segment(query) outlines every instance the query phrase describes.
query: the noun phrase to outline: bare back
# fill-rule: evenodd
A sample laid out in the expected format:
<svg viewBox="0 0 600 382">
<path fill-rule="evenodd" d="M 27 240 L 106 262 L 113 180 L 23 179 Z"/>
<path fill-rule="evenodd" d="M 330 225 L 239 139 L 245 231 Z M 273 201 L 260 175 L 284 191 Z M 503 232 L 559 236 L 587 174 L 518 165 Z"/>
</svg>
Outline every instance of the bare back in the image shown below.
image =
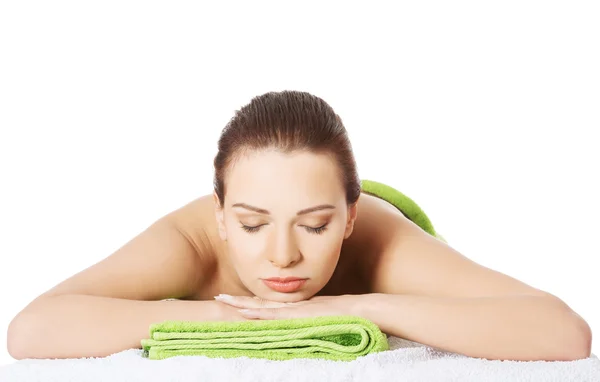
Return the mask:
<svg viewBox="0 0 600 382">
<path fill-rule="evenodd" d="M 391 212 L 401 214 L 394 206 L 385 201 L 373 196 L 362 193 L 358 203 L 358 213 L 353 232 L 349 238 L 345 240 L 342 246 L 339 263 L 330 281 L 317 295 L 365 294 L 370 292 L 370 272 L 378 266 L 378 253 L 380 253 L 385 227 L 377 223 L 379 214 Z M 227 262 L 225 243 L 219 237 L 212 195 L 207 195 L 198 198 L 172 213 L 178 227 L 199 251 L 198 256 L 202 257 L 201 262 L 203 269 L 198 269 L 203 275 L 204 282 L 190 299 L 195 300 L 211 300 L 216 295 L 223 293 L 234 295 L 247 295 L 247 291 L 230 282 L 232 274 L 231 266 Z"/>
</svg>

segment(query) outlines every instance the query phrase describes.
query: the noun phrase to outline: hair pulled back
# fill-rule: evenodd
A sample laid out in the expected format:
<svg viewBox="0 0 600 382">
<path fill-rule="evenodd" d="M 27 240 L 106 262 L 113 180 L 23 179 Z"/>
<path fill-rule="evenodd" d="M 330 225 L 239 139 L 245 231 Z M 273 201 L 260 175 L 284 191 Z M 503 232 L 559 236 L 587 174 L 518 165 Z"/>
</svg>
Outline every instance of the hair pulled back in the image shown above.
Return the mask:
<svg viewBox="0 0 600 382">
<path fill-rule="evenodd" d="M 224 206 L 226 172 L 246 153 L 268 149 L 286 153 L 301 151 L 308 151 L 318 154 L 330 155 L 338 165 L 340 178 L 346 193 L 346 201 L 348 205 L 355 203 L 360 196 L 361 186 L 356 164 L 349 138 L 341 119 L 324 100 L 307 92 L 286 90 L 279 92 L 269 92 L 251 99 L 249 103 L 238 110 L 224 128 L 218 141 L 218 152 L 214 159 L 214 190 L 218 198 L 220 206 Z"/>
</svg>

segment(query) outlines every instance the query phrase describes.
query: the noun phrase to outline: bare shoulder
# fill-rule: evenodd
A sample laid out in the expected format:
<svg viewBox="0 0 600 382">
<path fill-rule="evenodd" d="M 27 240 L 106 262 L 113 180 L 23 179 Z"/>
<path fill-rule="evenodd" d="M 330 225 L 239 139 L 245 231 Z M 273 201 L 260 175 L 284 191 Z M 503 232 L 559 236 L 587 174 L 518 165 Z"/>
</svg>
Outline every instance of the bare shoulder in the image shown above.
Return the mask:
<svg viewBox="0 0 600 382">
<path fill-rule="evenodd" d="M 193 201 L 161 217 L 104 259 L 73 275 L 39 296 L 44 297 L 66 294 L 80 294 L 136 300 L 160 300 L 168 298 L 189 298 L 197 293 L 197 289 L 209 281 L 213 264 L 209 239 L 203 228 L 204 221 L 209 214 L 204 197 Z"/>
<path fill-rule="evenodd" d="M 362 239 L 361 243 L 367 244 L 379 250 L 385 249 L 385 245 L 389 243 L 389 239 L 396 235 L 398 225 L 405 224 L 408 220 L 399 209 L 387 201 L 375 196 L 362 192 L 359 201 L 357 218 L 355 226 L 360 232 L 357 236 Z"/>
<path fill-rule="evenodd" d="M 385 260 L 383 256 L 393 236 L 397 234 L 396 229 L 402 220 L 406 219 L 400 210 L 388 202 L 375 196 L 365 193 L 361 193 L 357 207 L 357 216 L 352 234 L 343 242 L 339 263 L 331 283 L 331 293 L 334 289 L 338 293 L 370 293 L 376 283 L 376 277 Z M 330 289 L 326 289 L 323 293 L 329 293 Z"/>
<path fill-rule="evenodd" d="M 391 204 L 375 197 L 366 198 L 363 214 L 367 217 L 360 224 L 367 233 L 371 225 L 377 227 L 369 233 L 375 235 L 377 248 L 371 256 L 369 270 L 370 292 L 377 293 L 408 294 L 447 297 L 486 297 L 504 295 L 536 295 L 549 296 L 547 292 L 540 290 L 510 276 L 477 263 L 447 243 L 431 235 L 405 216 Z"/>
<path fill-rule="evenodd" d="M 211 193 L 197 198 L 170 213 L 169 216 L 177 227 L 188 239 L 197 250 L 200 256 L 211 256 L 219 245 L 215 219 L 213 199 Z"/>
</svg>

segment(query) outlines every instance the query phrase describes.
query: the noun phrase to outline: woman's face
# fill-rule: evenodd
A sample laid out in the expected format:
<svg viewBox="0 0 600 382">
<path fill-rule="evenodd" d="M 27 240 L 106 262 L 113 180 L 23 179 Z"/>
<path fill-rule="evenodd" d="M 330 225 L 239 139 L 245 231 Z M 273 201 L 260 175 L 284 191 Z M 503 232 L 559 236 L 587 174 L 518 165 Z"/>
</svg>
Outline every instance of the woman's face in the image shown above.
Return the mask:
<svg viewBox="0 0 600 382">
<path fill-rule="evenodd" d="M 345 191 L 339 178 L 337 165 L 328 155 L 319 155 L 304 151 L 291 154 L 286 154 L 275 151 L 258 151 L 239 159 L 229 170 L 225 178 L 226 192 L 224 209 L 219 208 L 217 196 L 213 193 L 220 237 L 226 241 L 227 255 L 240 280 L 247 289 L 256 296 L 273 301 L 292 302 L 308 299 L 313 296 L 327 284 L 337 265 L 343 240 L 350 236 L 356 216 L 356 204 L 348 208 L 345 198 Z M 307 280 L 294 283 L 265 283 L 263 279 L 296 277 Z M 322 206 L 317 209 L 307 210 L 318 206 Z"/>
</svg>

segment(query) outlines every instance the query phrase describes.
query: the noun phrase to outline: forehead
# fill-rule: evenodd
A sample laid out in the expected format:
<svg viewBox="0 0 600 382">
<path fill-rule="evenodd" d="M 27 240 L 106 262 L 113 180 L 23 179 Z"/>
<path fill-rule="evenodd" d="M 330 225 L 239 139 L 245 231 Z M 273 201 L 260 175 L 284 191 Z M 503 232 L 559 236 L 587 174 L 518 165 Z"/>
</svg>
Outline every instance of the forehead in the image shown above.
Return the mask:
<svg viewBox="0 0 600 382">
<path fill-rule="evenodd" d="M 314 201 L 320 201 L 331 202 L 344 194 L 337 163 L 331 156 L 324 154 L 317 154 L 305 151 L 290 153 L 283 153 L 276 151 L 261 151 L 250 153 L 239 158 L 229 170 L 227 175 L 226 182 L 227 195 L 232 203 L 239 202 L 266 202 L 275 196 L 287 196 L 287 201 L 295 204 L 296 200 L 299 204 Z M 236 200 L 244 198 L 249 200 Z"/>
</svg>

